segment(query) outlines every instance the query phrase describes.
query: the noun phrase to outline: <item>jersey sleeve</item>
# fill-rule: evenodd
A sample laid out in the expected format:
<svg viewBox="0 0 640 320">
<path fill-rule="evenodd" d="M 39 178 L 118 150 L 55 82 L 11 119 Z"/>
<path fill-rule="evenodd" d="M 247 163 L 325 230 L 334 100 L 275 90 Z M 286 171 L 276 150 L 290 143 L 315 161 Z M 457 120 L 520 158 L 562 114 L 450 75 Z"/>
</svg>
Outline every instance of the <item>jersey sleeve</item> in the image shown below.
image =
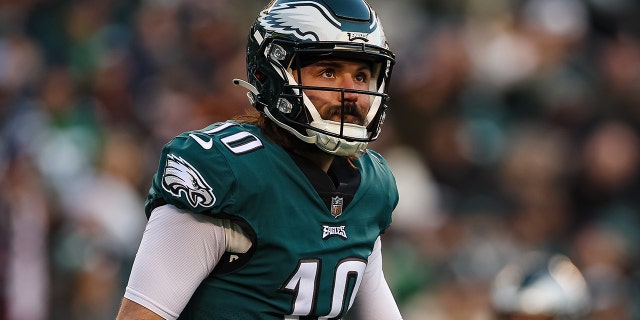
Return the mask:
<svg viewBox="0 0 640 320">
<path fill-rule="evenodd" d="M 219 138 L 210 131 L 194 131 L 181 134 L 165 145 L 161 153 L 158 169 L 153 178 L 151 187 L 145 205 L 145 212 L 148 218 L 153 209 L 164 204 L 170 204 L 182 209 L 195 213 L 201 213 L 215 216 L 225 211 L 226 207 L 233 205 L 235 180 L 233 172 L 228 162 L 228 151 L 221 143 Z"/>
</svg>

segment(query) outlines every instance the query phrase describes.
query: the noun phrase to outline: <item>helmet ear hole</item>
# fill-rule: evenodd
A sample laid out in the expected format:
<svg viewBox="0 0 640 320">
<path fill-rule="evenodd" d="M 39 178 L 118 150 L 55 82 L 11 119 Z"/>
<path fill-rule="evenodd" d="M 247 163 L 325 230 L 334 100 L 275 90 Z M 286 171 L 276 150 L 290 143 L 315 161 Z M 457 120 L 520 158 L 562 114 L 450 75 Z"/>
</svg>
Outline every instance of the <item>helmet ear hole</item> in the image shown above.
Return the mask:
<svg viewBox="0 0 640 320">
<path fill-rule="evenodd" d="M 258 71 L 254 73 L 254 75 L 257 80 L 261 83 L 265 83 L 267 79 L 267 76 L 262 73 Z"/>
</svg>

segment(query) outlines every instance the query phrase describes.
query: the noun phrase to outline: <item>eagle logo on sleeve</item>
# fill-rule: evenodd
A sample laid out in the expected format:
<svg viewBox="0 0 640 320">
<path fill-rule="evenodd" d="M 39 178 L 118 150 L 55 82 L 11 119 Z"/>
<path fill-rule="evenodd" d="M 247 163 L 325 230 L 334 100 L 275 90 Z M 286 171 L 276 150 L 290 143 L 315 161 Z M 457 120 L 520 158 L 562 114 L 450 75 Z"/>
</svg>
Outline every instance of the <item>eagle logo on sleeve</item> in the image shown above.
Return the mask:
<svg viewBox="0 0 640 320">
<path fill-rule="evenodd" d="M 198 206 L 207 207 L 211 207 L 215 203 L 216 198 L 212 191 L 212 189 L 206 182 L 199 172 L 189 163 L 181 157 L 170 154 L 167 157 L 166 164 L 162 178 L 162 185 L 163 189 L 175 196 L 180 197 L 183 193 L 189 203 L 194 208 Z"/>
</svg>

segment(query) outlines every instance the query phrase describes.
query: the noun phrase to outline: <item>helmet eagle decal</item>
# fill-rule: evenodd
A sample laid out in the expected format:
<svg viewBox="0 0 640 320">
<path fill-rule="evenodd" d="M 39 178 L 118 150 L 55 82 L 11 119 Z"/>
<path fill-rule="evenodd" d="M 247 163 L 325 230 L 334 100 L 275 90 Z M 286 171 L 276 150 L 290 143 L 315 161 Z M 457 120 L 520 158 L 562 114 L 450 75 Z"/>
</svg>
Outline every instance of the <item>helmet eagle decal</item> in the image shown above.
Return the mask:
<svg viewBox="0 0 640 320">
<path fill-rule="evenodd" d="M 301 40 L 318 41 L 329 38 L 337 38 L 342 31 L 340 22 L 333 18 L 326 8 L 313 1 L 299 1 L 297 2 L 283 3 L 275 6 L 268 12 L 263 12 L 258 19 L 264 25 L 266 29 L 274 32 L 293 35 Z M 325 19 L 316 19 L 317 15 L 322 15 Z"/>
</svg>

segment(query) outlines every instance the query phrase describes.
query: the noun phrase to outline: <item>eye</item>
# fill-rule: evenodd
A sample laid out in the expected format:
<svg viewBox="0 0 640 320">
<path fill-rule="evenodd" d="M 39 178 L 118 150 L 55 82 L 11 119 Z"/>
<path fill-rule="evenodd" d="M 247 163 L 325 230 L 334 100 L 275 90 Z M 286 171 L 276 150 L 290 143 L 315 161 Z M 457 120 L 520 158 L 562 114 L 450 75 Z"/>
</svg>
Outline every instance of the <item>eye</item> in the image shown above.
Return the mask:
<svg viewBox="0 0 640 320">
<path fill-rule="evenodd" d="M 325 78 L 334 78 L 335 76 L 335 72 L 331 69 L 325 69 L 321 71 L 321 76 Z"/>
<path fill-rule="evenodd" d="M 368 74 L 364 72 L 359 72 L 361 73 L 356 74 L 355 80 L 358 82 L 367 83 L 369 80 L 369 76 Z"/>
</svg>

